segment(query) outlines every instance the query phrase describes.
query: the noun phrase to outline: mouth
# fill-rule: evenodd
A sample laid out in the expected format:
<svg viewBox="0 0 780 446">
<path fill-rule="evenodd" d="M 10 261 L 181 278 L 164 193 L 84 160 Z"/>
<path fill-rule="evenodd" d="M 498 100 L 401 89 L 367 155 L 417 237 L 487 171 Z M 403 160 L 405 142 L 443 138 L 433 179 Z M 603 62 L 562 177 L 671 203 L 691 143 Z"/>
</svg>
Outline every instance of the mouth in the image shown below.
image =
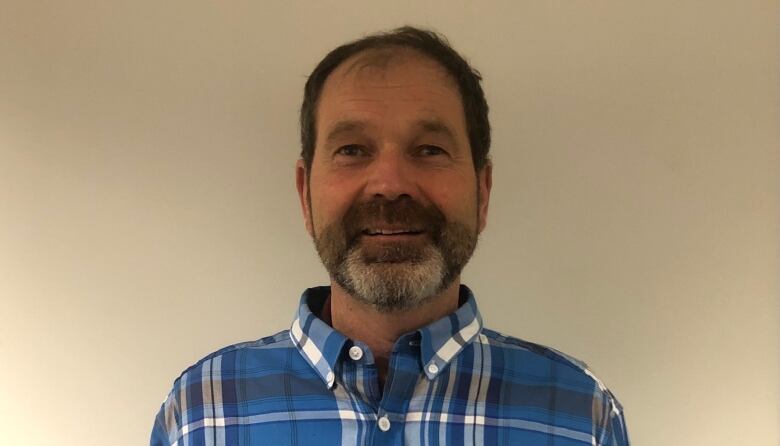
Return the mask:
<svg viewBox="0 0 780 446">
<path fill-rule="evenodd" d="M 362 234 L 365 235 L 374 237 L 381 236 L 393 237 L 394 236 L 408 236 L 419 235 L 425 232 L 421 229 L 401 228 L 370 228 L 362 231 Z"/>
<path fill-rule="evenodd" d="M 425 235 L 426 231 L 416 228 L 390 228 L 384 227 L 382 228 L 372 228 L 366 229 L 361 232 L 361 237 L 363 241 L 371 243 L 377 243 L 381 244 L 388 243 L 407 243 L 416 242 L 422 239 Z"/>
</svg>

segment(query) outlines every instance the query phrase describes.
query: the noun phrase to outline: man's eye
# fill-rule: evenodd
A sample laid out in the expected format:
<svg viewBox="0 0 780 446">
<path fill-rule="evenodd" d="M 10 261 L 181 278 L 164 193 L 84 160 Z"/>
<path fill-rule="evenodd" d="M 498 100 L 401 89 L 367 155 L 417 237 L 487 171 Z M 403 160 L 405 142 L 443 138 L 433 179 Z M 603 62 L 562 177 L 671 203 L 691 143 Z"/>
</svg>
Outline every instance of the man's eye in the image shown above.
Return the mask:
<svg viewBox="0 0 780 446">
<path fill-rule="evenodd" d="M 447 153 L 440 147 L 432 145 L 425 145 L 420 147 L 419 154 L 423 156 L 435 156 Z"/>
<path fill-rule="evenodd" d="M 366 154 L 366 150 L 362 147 L 358 145 L 347 145 L 339 148 L 336 152 L 337 155 L 352 157 L 363 156 Z"/>
</svg>

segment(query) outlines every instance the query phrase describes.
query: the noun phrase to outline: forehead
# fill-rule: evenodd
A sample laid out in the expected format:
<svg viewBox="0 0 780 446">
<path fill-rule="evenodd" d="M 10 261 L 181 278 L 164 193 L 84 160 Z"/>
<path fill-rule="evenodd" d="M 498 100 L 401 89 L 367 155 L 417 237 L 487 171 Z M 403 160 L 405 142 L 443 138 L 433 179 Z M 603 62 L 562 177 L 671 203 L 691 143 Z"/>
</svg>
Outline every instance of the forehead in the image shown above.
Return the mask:
<svg viewBox="0 0 780 446">
<path fill-rule="evenodd" d="M 317 120 L 318 133 L 334 121 L 349 119 L 402 121 L 423 118 L 445 121 L 452 126 L 466 128 L 461 97 L 456 82 L 443 66 L 429 57 L 411 49 L 401 48 L 387 48 L 361 52 L 347 59 L 336 68 L 326 80 L 317 105 Z"/>
<path fill-rule="evenodd" d="M 349 57 L 335 68 L 329 78 L 333 79 L 344 78 L 351 74 L 359 77 L 362 73 L 369 77 L 380 77 L 390 69 L 399 66 L 412 66 L 422 70 L 428 70 L 430 75 L 439 77 L 441 81 L 449 83 L 452 87 L 456 87 L 454 80 L 440 63 L 431 57 L 421 52 L 411 48 L 397 47 L 390 47 L 365 50 Z"/>
</svg>

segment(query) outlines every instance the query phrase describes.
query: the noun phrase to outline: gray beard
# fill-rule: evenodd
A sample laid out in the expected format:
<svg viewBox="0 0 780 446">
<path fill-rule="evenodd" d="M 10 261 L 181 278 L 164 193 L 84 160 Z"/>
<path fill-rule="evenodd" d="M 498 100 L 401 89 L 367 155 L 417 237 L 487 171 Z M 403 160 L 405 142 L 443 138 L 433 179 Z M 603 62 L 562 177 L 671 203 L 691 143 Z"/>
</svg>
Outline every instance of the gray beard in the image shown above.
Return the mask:
<svg viewBox="0 0 780 446">
<path fill-rule="evenodd" d="M 476 246 L 477 238 L 476 232 L 459 223 L 448 223 L 442 230 L 437 243 L 428 242 L 421 248 L 406 252 L 400 247 L 390 254 L 391 262 L 367 257 L 359 243 L 347 248 L 341 229 L 334 226 L 326 228 L 315 241 L 318 252 L 333 281 L 358 301 L 368 305 L 383 313 L 406 311 L 418 308 L 431 300 L 454 282 L 470 258 Z"/>
<path fill-rule="evenodd" d="M 381 312 L 394 312 L 410 310 L 422 306 L 449 285 L 445 280 L 444 262 L 440 252 L 428 245 L 423 259 L 418 261 L 387 263 L 369 263 L 365 261 L 360 249 L 352 249 L 333 277 L 338 284 L 357 300 L 373 307 Z"/>
</svg>

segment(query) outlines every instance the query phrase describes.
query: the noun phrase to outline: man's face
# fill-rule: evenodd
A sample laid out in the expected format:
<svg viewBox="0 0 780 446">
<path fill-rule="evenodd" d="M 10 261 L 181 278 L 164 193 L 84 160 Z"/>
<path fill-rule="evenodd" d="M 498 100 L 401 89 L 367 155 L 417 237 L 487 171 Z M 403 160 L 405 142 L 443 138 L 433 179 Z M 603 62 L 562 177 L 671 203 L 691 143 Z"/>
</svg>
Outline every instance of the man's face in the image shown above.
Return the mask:
<svg viewBox="0 0 780 446">
<path fill-rule="evenodd" d="M 485 226 L 491 180 L 490 166 L 475 172 L 469 145 L 462 103 L 456 84 L 439 64 L 408 49 L 358 54 L 341 64 L 327 79 L 319 100 L 316 119 L 316 148 L 308 176 L 302 161 L 297 166 L 297 181 L 307 229 L 314 239 L 319 255 L 334 281 L 355 298 L 382 311 L 408 310 L 424 303 L 452 284 L 473 252 L 478 234 Z"/>
</svg>

